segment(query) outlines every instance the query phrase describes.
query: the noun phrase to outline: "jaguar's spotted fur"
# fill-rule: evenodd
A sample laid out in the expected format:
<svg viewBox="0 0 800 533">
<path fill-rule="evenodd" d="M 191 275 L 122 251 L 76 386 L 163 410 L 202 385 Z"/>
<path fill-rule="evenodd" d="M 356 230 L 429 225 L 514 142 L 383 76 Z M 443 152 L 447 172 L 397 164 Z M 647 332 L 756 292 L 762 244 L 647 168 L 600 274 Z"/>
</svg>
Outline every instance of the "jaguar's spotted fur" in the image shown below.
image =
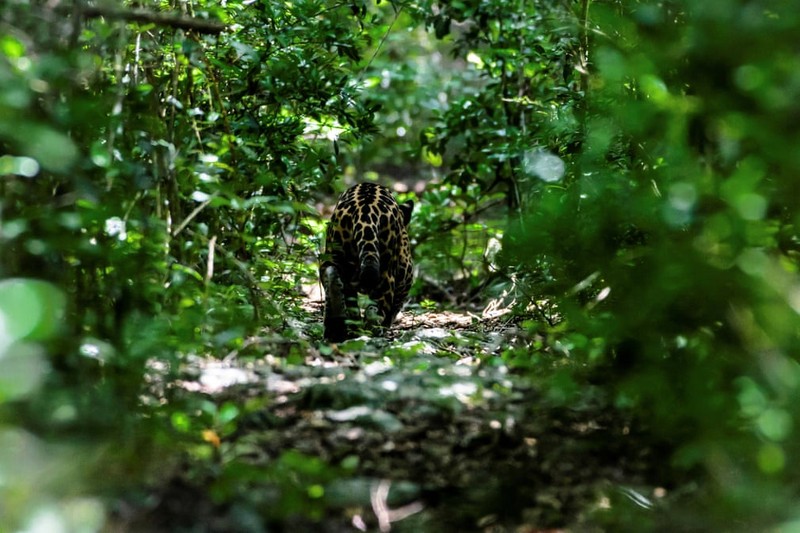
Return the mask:
<svg viewBox="0 0 800 533">
<path fill-rule="evenodd" d="M 347 321 L 359 320 L 358 293 L 366 294 L 373 301 L 365 311 L 364 318 L 369 326 L 389 327 L 405 302 L 413 277 L 412 260 L 407 230 L 413 208 L 413 202 L 398 203 L 387 188 L 373 183 L 361 183 L 350 188 L 341 195 L 332 215 L 326 233 L 326 250 L 320 266 L 320 279 L 326 294 L 324 314 L 324 335 L 329 341 L 340 342 L 348 337 Z"/>
</svg>

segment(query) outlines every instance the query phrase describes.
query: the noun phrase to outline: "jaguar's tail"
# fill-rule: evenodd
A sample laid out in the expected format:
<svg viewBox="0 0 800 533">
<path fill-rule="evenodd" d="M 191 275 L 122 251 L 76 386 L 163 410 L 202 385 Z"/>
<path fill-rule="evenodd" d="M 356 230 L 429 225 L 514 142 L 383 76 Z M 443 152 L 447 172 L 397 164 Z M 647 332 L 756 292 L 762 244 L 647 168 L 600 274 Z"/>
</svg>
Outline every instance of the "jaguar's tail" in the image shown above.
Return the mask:
<svg viewBox="0 0 800 533">
<path fill-rule="evenodd" d="M 359 247 L 359 258 L 360 262 L 359 277 L 359 283 L 363 292 L 367 293 L 373 289 L 378 285 L 380 278 L 380 260 L 378 252 L 373 243 L 361 243 Z"/>
</svg>

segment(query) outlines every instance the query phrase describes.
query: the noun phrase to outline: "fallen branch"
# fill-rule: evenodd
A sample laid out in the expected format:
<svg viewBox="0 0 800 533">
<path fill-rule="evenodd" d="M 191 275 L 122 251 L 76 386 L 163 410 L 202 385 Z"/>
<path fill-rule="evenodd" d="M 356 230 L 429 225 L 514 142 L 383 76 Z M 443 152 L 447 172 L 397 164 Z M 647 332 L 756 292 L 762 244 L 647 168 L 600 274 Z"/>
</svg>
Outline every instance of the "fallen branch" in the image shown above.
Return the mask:
<svg viewBox="0 0 800 533">
<path fill-rule="evenodd" d="M 158 25 L 193 31 L 200 33 L 217 34 L 225 30 L 228 26 L 217 21 L 179 16 L 166 13 L 158 13 L 142 9 L 124 9 L 105 6 L 81 6 L 76 8 L 77 14 L 84 17 L 91 18 L 100 17 L 112 20 L 122 20 L 130 22 L 150 23 Z M 74 12 L 72 8 L 64 8 L 63 11 Z"/>
</svg>

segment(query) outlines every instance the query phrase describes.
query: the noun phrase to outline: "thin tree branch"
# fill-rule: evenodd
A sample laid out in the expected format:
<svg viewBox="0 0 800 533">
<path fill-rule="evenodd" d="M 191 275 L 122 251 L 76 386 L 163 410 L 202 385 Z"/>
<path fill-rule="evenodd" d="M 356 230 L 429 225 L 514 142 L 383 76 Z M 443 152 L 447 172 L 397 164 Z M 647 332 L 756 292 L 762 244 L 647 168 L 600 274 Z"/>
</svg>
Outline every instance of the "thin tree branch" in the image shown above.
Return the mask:
<svg viewBox="0 0 800 533">
<path fill-rule="evenodd" d="M 165 13 L 158 13 L 142 9 L 124 9 L 105 6 L 81 6 L 69 10 L 70 13 L 76 13 L 80 16 L 88 18 L 100 17 L 112 20 L 123 20 L 129 22 L 150 23 L 163 26 L 193 31 L 200 33 L 218 34 L 227 29 L 226 25 L 218 21 L 187 17 Z"/>
<path fill-rule="evenodd" d="M 214 198 L 218 195 L 214 192 L 209 198 L 204 201 L 193 210 L 180 224 L 174 231 L 171 236 L 174 238 L 178 236 L 186 227 L 203 209 L 209 205 Z"/>
</svg>

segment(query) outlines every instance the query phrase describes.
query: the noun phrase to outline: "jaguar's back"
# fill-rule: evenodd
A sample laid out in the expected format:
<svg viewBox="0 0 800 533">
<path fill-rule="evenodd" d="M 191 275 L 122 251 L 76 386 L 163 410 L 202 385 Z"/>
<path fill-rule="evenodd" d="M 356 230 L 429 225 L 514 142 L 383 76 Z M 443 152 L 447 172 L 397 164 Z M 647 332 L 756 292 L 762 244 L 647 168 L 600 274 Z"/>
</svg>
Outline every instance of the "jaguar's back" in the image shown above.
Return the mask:
<svg viewBox="0 0 800 533">
<path fill-rule="evenodd" d="M 325 251 L 320 269 L 320 278 L 326 294 L 324 324 L 326 339 L 337 342 L 348 337 L 347 320 L 357 320 L 359 316 L 357 293 L 367 294 L 374 303 L 366 309 L 364 317 L 371 326 L 378 325 L 388 329 L 405 302 L 413 277 L 413 267 L 407 229 L 413 208 L 413 202 L 398 203 L 387 188 L 373 183 L 360 183 L 343 192 L 337 203 L 327 229 Z"/>
</svg>

